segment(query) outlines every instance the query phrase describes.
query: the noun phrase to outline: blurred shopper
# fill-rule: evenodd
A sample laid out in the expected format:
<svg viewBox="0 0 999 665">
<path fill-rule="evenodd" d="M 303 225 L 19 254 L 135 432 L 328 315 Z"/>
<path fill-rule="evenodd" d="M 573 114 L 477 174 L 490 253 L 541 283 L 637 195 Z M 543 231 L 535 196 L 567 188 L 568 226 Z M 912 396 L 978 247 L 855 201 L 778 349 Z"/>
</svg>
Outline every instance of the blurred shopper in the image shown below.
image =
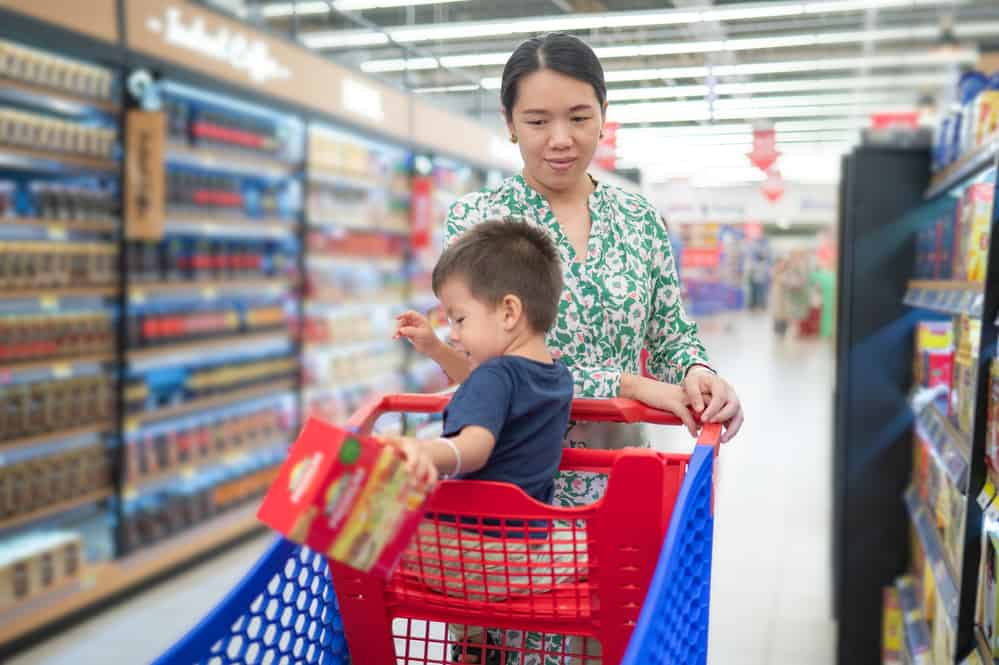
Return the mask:
<svg viewBox="0 0 999 665">
<path fill-rule="evenodd" d="M 770 248 L 766 240 L 761 238 L 754 242 L 750 250 L 748 260 L 749 302 L 749 310 L 754 311 L 764 311 L 767 307 L 768 294 L 772 267 L 772 258 Z"/>
</svg>

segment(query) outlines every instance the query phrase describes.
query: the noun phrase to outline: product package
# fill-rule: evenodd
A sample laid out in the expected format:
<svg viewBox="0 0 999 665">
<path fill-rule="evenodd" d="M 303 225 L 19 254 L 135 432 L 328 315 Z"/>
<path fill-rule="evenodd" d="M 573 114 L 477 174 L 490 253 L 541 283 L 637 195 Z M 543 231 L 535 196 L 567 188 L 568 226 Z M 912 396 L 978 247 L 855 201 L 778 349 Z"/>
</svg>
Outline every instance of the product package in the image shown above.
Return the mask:
<svg viewBox="0 0 999 665">
<path fill-rule="evenodd" d="M 955 418 L 961 431 L 967 433 L 971 431 L 973 424 L 978 357 L 981 332 L 981 320 L 966 316 L 962 316 L 957 318 L 957 339 L 951 397 L 950 415 Z"/>
<path fill-rule="evenodd" d="M 386 577 L 390 574 L 415 532 L 428 494 L 426 486 L 408 475 L 401 452 L 376 437 L 355 435 L 311 417 L 297 439 L 261 507 L 258 516 L 262 521 L 287 537 L 350 567 Z"/>
<path fill-rule="evenodd" d="M 902 653 L 905 648 L 903 643 L 904 635 L 902 612 L 899 605 L 898 593 L 894 586 L 890 586 L 883 589 L 882 647 L 882 665 L 902 665 Z"/>
<path fill-rule="evenodd" d="M 933 388 L 940 385 L 946 385 L 950 390 L 953 371 L 954 351 L 953 324 L 949 321 L 924 321 L 917 324 L 916 333 L 916 361 L 914 371 L 915 383 L 926 388 Z"/>
<path fill-rule="evenodd" d="M 986 456 L 989 464 L 993 470 L 999 471 L 999 358 L 992 362 L 991 369 L 986 438 Z"/>
<path fill-rule="evenodd" d="M 965 194 L 963 231 L 966 235 L 966 248 L 964 260 L 966 267 L 964 274 L 967 280 L 973 282 L 984 282 L 986 270 L 994 193 L 994 184 L 990 182 L 982 182 L 971 185 Z M 959 279 L 963 276 L 959 273 L 955 273 Z"/>
</svg>

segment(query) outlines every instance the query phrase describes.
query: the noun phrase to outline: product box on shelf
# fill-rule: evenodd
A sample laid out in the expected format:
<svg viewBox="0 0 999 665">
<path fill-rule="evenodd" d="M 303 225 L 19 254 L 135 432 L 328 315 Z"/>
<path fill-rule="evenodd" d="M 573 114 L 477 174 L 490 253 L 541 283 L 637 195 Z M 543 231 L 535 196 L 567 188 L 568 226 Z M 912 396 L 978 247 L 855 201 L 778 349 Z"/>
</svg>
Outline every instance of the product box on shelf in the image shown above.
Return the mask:
<svg viewBox="0 0 999 665">
<path fill-rule="evenodd" d="M 983 536 L 977 614 L 977 622 L 981 628 L 992 652 L 994 657 L 999 657 L 999 631 L 997 631 L 997 603 L 999 599 L 997 595 L 997 551 L 999 551 L 999 541 L 994 534 L 984 531 Z"/>
<path fill-rule="evenodd" d="M 961 228 L 962 238 L 961 245 L 962 251 L 958 258 L 960 269 L 955 271 L 955 276 L 973 282 L 983 282 L 985 278 L 987 256 L 988 252 L 995 184 L 991 182 L 980 182 L 968 187 L 961 202 L 962 216 Z"/>
<path fill-rule="evenodd" d="M 954 346 L 953 341 L 953 325 L 951 321 L 922 321 L 917 324 L 916 333 L 916 361 L 914 369 L 914 383 L 929 389 L 941 385 L 950 387 L 953 371 Z"/>
<path fill-rule="evenodd" d="M 938 595 L 937 603 L 932 624 L 932 645 L 933 663 L 949 663 L 954 661 L 956 649 L 956 636 L 946 616 L 946 612 L 942 600 Z"/>
<path fill-rule="evenodd" d="M 407 473 L 405 462 L 399 450 L 375 437 L 356 435 L 311 418 L 306 424 L 258 512 L 261 520 L 284 535 L 353 568 L 388 576 L 417 528 L 421 516 L 420 509 L 427 497 L 428 487 Z"/>
<path fill-rule="evenodd" d="M 114 83 L 112 73 L 104 68 L 83 63 L 75 60 L 7 41 L 0 41 L 0 78 L 17 81 L 96 100 L 110 101 L 114 92 Z"/>
<path fill-rule="evenodd" d="M 31 533 L 0 542 L 0 611 L 6 610 L 56 587 L 79 580 L 84 563 L 82 555 L 82 544 L 78 534 L 65 531 L 54 531 L 43 533 Z"/>
<path fill-rule="evenodd" d="M 904 644 L 904 633 L 902 612 L 899 605 L 898 593 L 894 586 L 889 586 L 882 589 L 883 608 L 882 623 L 882 665 L 902 665 L 903 650 L 906 648 Z"/>
<path fill-rule="evenodd" d="M 989 397 L 987 422 L 986 445 L 986 452 L 987 460 L 993 470 L 999 471 L 999 359 L 994 359 L 991 364 Z"/>
<path fill-rule="evenodd" d="M 955 355 L 954 368 L 949 415 L 954 417 L 960 430 L 966 433 L 970 432 L 973 424 L 976 393 L 977 368 L 982 320 L 964 315 L 957 318 L 957 349 Z"/>
</svg>

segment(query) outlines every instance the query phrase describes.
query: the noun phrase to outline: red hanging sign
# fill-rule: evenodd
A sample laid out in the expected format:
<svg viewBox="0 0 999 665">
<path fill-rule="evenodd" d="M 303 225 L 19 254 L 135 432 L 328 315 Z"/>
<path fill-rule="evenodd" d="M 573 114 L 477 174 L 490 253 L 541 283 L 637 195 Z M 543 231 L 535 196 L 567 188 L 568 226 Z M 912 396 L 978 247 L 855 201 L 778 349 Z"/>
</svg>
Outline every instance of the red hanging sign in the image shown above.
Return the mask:
<svg viewBox="0 0 999 665">
<path fill-rule="evenodd" d="M 752 163 L 763 171 L 766 171 L 775 164 L 781 153 L 776 148 L 776 132 L 770 125 L 754 128 L 753 133 L 753 150 L 747 155 Z"/>
<path fill-rule="evenodd" d="M 616 170 L 617 147 L 616 142 L 616 133 L 619 126 L 618 122 L 606 122 L 604 125 L 603 136 L 598 145 L 593 160 L 596 165 L 604 170 L 612 172 Z"/>
<path fill-rule="evenodd" d="M 772 168 L 767 171 L 767 179 L 761 187 L 761 191 L 766 198 L 774 205 L 783 196 L 785 189 L 783 178 L 779 170 L 775 168 Z"/>
<path fill-rule="evenodd" d="M 416 250 L 429 248 L 433 213 L 433 179 L 428 176 L 413 176 L 411 186 L 410 236 L 412 248 Z"/>
<path fill-rule="evenodd" d="M 919 125 L 919 116 L 918 111 L 906 111 L 902 112 L 889 112 L 875 113 L 871 115 L 871 129 L 894 129 L 898 128 L 913 129 L 918 129 Z"/>
</svg>

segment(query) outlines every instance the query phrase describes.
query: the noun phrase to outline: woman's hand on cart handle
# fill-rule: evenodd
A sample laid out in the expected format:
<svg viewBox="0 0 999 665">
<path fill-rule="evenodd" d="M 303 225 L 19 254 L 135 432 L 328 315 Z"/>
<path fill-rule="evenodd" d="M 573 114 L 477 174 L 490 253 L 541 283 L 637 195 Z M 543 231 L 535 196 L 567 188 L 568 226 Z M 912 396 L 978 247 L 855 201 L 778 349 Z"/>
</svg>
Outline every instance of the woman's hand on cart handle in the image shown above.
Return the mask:
<svg viewBox="0 0 999 665">
<path fill-rule="evenodd" d="M 700 413 L 703 423 L 720 423 L 726 427 L 721 439 L 721 443 L 726 443 L 735 437 L 744 422 L 744 413 L 737 393 L 729 383 L 706 367 L 695 365 L 688 372 L 683 384 L 687 397 L 688 403 L 695 413 Z"/>
<path fill-rule="evenodd" d="M 620 396 L 625 398 L 639 401 L 650 407 L 671 413 L 678 417 L 692 437 L 696 437 L 698 432 L 698 425 L 695 415 L 691 411 L 687 393 L 682 386 L 664 383 L 650 378 L 627 374 L 621 376 Z"/>
</svg>

